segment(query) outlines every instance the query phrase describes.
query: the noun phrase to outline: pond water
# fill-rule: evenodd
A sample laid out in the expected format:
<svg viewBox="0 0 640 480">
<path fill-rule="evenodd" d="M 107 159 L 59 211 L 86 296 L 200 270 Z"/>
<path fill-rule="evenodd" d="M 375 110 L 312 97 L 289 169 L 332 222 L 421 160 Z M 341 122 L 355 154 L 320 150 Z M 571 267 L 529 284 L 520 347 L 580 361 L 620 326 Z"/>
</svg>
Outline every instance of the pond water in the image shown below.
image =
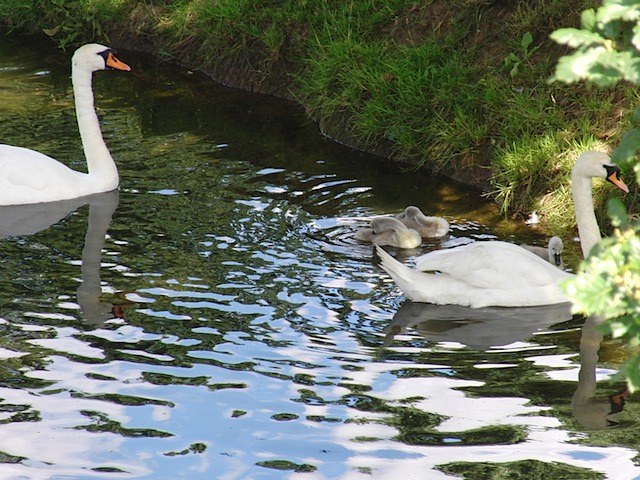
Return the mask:
<svg viewBox="0 0 640 480">
<path fill-rule="evenodd" d="M 371 247 L 355 241 L 354 234 L 374 214 L 396 213 L 411 203 L 451 221 L 450 237 L 426 242 L 415 251 L 393 252 L 407 260 L 433 249 L 495 238 L 544 244 L 545 233 L 499 218 L 495 206 L 478 193 L 441 178 L 411 171 L 359 154 L 323 138 L 298 108 L 281 100 L 222 88 L 201 75 L 130 52 L 119 53 L 134 72 L 100 72 L 93 83 L 105 138 L 120 169 L 121 191 L 44 207 L 3 207 L 0 211 L 0 332 L 0 478 L 43 479 L 96 478 L 213 479 L 512 479 L 639 479 L 637 409 L 633 395 L 611 429 L 611 395 L 623 390 L 623 383 L 609 380 L 628 353 L 624 344 L 603 338 L 581 317 L 572 317 L 568 308 L 466 310 L 408 303 L 374 260 Z M 68 56 L 36 40 L 4 36 L 0 41 L 0 141 L 41 150 L 82 170 L 85 164 L 77 132 L 69 79 Z M 574 267 L 579 249 L 568 239 L 565 262 Z"/>
</svg>

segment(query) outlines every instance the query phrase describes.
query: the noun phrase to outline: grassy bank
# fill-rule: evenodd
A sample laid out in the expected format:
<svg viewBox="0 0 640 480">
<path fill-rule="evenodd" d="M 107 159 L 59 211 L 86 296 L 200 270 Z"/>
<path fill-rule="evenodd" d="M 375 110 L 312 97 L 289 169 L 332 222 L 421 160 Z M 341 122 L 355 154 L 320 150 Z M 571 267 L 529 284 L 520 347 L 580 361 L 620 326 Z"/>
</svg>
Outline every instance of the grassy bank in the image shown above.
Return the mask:
<svg viewBox="0 0 640 480">
<path fill-rule="evenodd" d="M 180 1 L 84 0 L 69 2 L 59 0 L 0 0 L 0 19 L 9 26 L 32 32 L 44 31 L 65 48 L 90 40 L 97 40 L 117 46 L 146 50 L 205 70 L 222 83 L 297 99 L 328 135 L 340 141 L 416 167 L 438 170 L 462 181 L 480 186 L 502 204 L 505 212 L 515 214 L 537 210 L 556 232 L 573 226 L 567 174 L 578 150 L 611 148 L 628 127 L 630 112 L 639 99 L 631 88 L 604 91 L 547 83 L 562 50 L 547 38 L 550 32 L 563 26 L 578 26 L 580 12 L 598 2 L 591 0 L 552 0 L 497 2 L 482 0 L 269 0 L 184 0 Z"/>
</svg>

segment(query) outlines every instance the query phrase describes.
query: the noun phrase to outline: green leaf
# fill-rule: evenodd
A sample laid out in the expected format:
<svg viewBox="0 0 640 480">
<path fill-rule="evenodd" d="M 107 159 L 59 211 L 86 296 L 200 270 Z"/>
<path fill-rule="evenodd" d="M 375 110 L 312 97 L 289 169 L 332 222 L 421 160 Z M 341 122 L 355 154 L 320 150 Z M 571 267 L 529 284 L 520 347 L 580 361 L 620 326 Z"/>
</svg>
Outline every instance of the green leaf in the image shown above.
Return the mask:
<svg viewBox="0 0 640 480">
<path fill-rule="evenodd" d="M 588 71 L 587 79 L 593 82 L 600 87 L 609 87 L 615 85 L 616 82 L 623 79 L 631 80 L 627 78 L 627 75 L 632 76 L 638 76 L 634 69 L 634 59 L 629 52 L 618 52 L 610 50 L 600 49 L 597 56 L 594 59 Z"/>
<path fill-rule="evenodd" d="M 513 53 L 509 53 L 509 54 L 504 60 L 505 65 L 508 65 L 512 63 L 516 63 L 520 62 L 520 58 L 516 55 Z"/>
<path fill-rule="evenodd" d="M 637 2 L 631 2 L 627 5 L 625 5 L 620 2 L 617 4 L 606 4 L 599 8 L 596 15 L 597 21 L 605 24 L 620 20 L 622 21 L 633 22 L 640 18 L 640 11 Z"/>
<path fill-rule="evenodd" d="M 526 32 L 523 36 L 521 40 L 521 46 L 525 53 L 526 55 L 529 47 L 533 41 L 533 38 L 531 33 L 530 32 Z"/>
<path fill-rule="evenodd" d="M 628 213 L 624 205 L 620 199 L 616 198 L 609 198 L 607 205 L 607 213 L 611 220 L 613 226 L 619 228 L 626 229 L 629 225 L 629 220 Z"/>
<path fill-rule="evenodd" d="M 604 45 L 606 41 L 606 39 L 597 33 L 581 30 L 574 28 L 562 28 L 564 29 L 559 29 L 551 33 L 550 38 L 558 43 L 567 45 L 574 48 L 581 47 L 590 46 L 595 44 Z"/>
<path fill-rule="evenodd" d="M 612 320 L 607 323 L 610 328 L 611 334 L 614 338 L 618 338 L 623 336 L 627 333 L 628 329 L 628 325 L 624 323 L 619 321 Z"/>
<path fill-rule="evenodd" d="M 588 9 L 583 11 L 581 15 L 581 24 L 583 29 L 590 32 L 594 32 L 596 28 L 596 15 L 594 9 Z"/>
<path fill-rule="evenodd" d="M 640 58 L 631 52 L 619 52 L 615 57 L 617 68 L 622 72 L 624 79 L 636 85 L 640 84 Z"/>
<path fill-rule="evenodd" d="M 636 128 L 625 133 L 620 143 L 612 155 L 613 162 L 620 165 L 631 161 L 635 155 L 636 151 L 640 148 L 640 128 Z"/>
<path fill-rule="evenodd" d="M 630 358 L 626 364 L 624 365 L 623 369 L 627 376 L 627 380 L 629 388 L 632 393 L 640 388 L 640 356 L 637 355 Z"/>
<path fill-rule="evenodd" d="M 633 27 L 632 32 L 633 34 L 631 38 L 631 44 L 638 50 L 640 50 L 640 24 L 637 24 Z"/>
<path fill-rule="evenodd" d="M 556 66 L 556 70 L 552 79 L 562 81 L 566 83 L 571 83 L 582 79 L 593 80 L 590 71 L 597 63 L 600 54 L 606 52 L 605 47 L 593 47 L 583 51 L 576 52 L 572 54 L 561 57 Z"/>
</svg>

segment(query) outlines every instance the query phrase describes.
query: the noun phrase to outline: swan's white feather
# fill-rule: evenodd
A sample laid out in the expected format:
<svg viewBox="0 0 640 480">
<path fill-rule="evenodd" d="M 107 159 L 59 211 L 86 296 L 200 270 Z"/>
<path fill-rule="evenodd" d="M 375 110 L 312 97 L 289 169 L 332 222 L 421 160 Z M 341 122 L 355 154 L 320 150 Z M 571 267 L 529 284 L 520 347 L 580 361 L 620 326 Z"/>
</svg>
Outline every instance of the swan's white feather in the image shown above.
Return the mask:
<svg viewBox="0 0 640 480">
<path fill-rule="evenodd" d="M 554 281 L 559 278 L 557 269 L 534 254 L 519 246 L 506 242 L 492 241 L 490 242 L 478 242 L 465 245 L 452 249 L 436 250 L 420 257 L 416 261 L 416 268 L 421 271 L 440 271 L 448 274 L 454 278 L 458 278 L 475 287 L 482 288 L 509 288 L 515 285 L 532 286 L 544 285 Z"/>
<path fill-rule="evenodd" d="M 60 183 L 59 178 L 77 179 L 80 183 L 84 174 L 73 170 L 52 158 L 39 152 L 25 148 L 7 145 L 0 145 L 0 192 L 7 192 L 4 194 L 0 193 L 0 197 L 7 199 L 5 204 L 17 204 L 34 203 L 33 198 L 58 197 L 64 197 L 66 182 Z"/>
<path fill-rule="evenodd" d="M 557 282 L 572 275 L 558 269 L 522 248 L 505 242 L 479 242 L 448 250 L 438 250 L 417 258 L 417 269 L 413 269 L 396 260 L 381 248 L 377 246 L 377 252 L 382 261 L 381 266 L 410 300 L 437 304 L 441 305 L 452 304 L 477 308 L 489 306 L 532 306 L 567 302 L 568 298 Z"/>
</svg>

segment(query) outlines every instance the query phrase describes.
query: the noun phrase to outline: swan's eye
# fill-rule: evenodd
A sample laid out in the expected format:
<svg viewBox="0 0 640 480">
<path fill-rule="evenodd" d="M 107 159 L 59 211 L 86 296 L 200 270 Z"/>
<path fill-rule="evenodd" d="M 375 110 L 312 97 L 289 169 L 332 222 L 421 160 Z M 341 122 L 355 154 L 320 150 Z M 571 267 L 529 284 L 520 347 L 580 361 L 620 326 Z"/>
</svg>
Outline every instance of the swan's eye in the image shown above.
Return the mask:
<svg viewBox="0 0 640 480">
<path fill-rule="evenodd" d="M 108 49 L 98 53 L 98 55 L 102 57 L 104 59 L 105 63 L 106 64 L 109 54 L 112 53 L 112 50 Z"/>
<path fill-rule="evenodd" d="M 607 177 L 612 177 L 616 179 L 620 179 L 621 177 L 621 172 L 618 166 L 614 165 L 610 165 L 604 164 L 603 167 L 606 171 L 607 173 Z"/>
</svg>

